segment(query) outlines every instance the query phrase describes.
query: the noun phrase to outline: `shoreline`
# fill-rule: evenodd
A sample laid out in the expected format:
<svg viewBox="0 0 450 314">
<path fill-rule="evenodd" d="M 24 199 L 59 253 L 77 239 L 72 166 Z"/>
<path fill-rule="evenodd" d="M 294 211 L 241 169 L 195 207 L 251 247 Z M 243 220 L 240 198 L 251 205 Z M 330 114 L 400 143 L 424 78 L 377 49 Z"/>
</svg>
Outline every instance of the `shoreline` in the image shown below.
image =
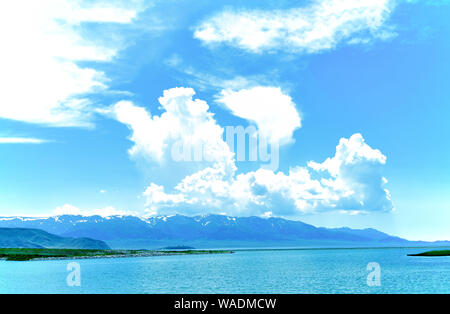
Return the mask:
<svg viewBox="0 0 450 314">
<path fill-rule="evenodd" d="M 6 254 L 0 254 L 0 261 L 36 261 L 59 260 L 105 259 L 149 257 L 168 256 L 191 255 L 224 254 L 232 254 L 238 252 L 247 252 L 251 251 L 255 252 L 274 251 L 292 251 L 337 250 L 360 250 L 383 249 L 438 249 L 448 248 L 448 246 L 440 247 L 414 246 L 407 246 L 403 247 L 368 247 L 338 248 L 334 247 L 322 248 L 245 248 L 223 249 L 200 249 L 178 250 L 123 250 L 119 249 L 115 250 L 103 250 L 49 249 L 22 249 L 16 248 L 0 249 L 0 251 L 7 251 Z M 415 254 L 408 254 L 408 256 L 426 256 L 426 252 Z"/>
<path fill-rule="evenodd" d="M 371 247 L 312 247 L 308 248 L 303 247 L 295 248 L 296 247 L 288 248 L 290 247 L 282 248 L 284 247 L 276 248 L 271 248 L 273 247 L 265 248 L 231 248 L 217 249 L 222 250 L 243 251 L 305 251 L 312 250 L 310 251 L 317 250 L 366 250 L 389 249 L 439 249 L 450 248 L 450 246 L 445 246 L 389 246 L 383 247 L 385 246 L 375 247 L 377 246 Z"/>
<path fill-rule="evenodd" d="M 36 261 L 59 260 L 101 259 L 122 258 L 154 257 L 161 256 L 197 255 L 220 254 L 231 254 L 235 251 L 227 250 L 202 250 L 168 251 L 124 250 L 100 250 L 96 251 L 86 250 L 56 249 L 22 249 L 13 248 L 9 249 L 0 249 L 2 252 L 0 260 L 11 261 Z"/>
<path fill-rule="evenodd" d="M 211 252 L 188 253 L 154 253 L 132 254 L 124 254 L 110 255 L 100 256 L 102 255 L 94 256 L 86 256 L 64 257 L 59 257 L 37 258 L 31 259 L 28 261 L 36 261 L 59 260 L 70 260 L 93 259 L 105 259 L 128 258 L 151 257 L 169 256 L 190 255 L 198 255 L 221 254 L 232 254 L 235 252 L 231 251 L 229 252 L 217 252 L 209 253 Z"/>
</svg>

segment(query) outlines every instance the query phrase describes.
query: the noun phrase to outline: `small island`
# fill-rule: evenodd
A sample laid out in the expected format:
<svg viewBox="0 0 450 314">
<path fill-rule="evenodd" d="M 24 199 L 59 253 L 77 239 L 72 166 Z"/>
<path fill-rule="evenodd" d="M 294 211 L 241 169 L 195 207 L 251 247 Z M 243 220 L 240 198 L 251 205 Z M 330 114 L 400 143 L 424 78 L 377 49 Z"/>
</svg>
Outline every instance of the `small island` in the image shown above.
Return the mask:
<svg viewBox="0 0 450 314">
<path fill-rule="evenodd" d="M 221 254 L 234 253 L 233 251 L 223 250 L 106 250 L 84 249 L 63 249 L 31 248 L 0 248 L 0 259 L 3 259 L 7 261 L 19 261 L 42 260 L 78 259 L 109 258 L 138 257 L 162 256 L 181 255 L 212 254 Z"/>
<path fill-rule="evenodd" d="M 450 250 L 435 250 L 431 251 L 428 251 L 423 253 L 415 254 L 408 254 L 408 256 L 419 256 L 432 257 L 436 257 L 441 256 L 439 257 L 446 256 L 450 256 Z"/>
<path fill-rule="evenodd" d="M 193 250 L 196 248 L 188 246 L 184 246 L 180 245 L 181 246 L 168 246 L 161 249 L 164 250 Z"/>
</svg>

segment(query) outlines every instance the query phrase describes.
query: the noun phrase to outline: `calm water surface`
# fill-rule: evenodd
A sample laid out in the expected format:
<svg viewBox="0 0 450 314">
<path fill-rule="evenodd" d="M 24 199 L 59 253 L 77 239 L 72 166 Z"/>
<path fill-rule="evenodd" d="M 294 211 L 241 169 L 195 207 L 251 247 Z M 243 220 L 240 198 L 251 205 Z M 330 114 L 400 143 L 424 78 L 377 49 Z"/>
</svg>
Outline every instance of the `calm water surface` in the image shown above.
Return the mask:
<svg viewBox="0 0 450 314">
<path fill-rule="evenodd" d="M 254 251 L 238 251 L 233 254 L 174 256 L 137 258 L 75 260 L 81 267 L 81 287 L 68 287 L 66 282 L 68 261 L 47 261 L 13 262 L 0 261 L 0 293 L 450 293 L 450 257 L 407 257 L 407 253 L 418 253 L 428 249 L 350 249 L 328 250 Z M 381 267 L 381 287 L 367 287 L 367 277 L 369 273 L 366 268 L 369 262 L 377 262 Z"/>
</svg>

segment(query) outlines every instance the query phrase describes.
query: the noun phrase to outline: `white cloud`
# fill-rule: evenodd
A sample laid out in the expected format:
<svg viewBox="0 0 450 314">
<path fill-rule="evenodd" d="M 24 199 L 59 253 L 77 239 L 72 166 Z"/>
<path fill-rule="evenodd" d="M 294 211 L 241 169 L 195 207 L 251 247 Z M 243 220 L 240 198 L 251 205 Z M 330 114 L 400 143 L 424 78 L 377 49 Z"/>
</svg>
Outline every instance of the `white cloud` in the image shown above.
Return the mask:
<svg viewBox="0 0 450 314">
<path fill-rule="evenodd" d="M 40 144 L 48 142 L 47 140 L 33 138 L 13 137 L 0 137 L 0 144 Z"/>
<path fill-rule="evenodd" d="M 307 165 L 313 169 L 319 171 L 327 171 L 334 177 L 345 175 L 350 165 L 358 165 L 362 162 L 372 164 L 384 165 L 386 162 L 386 158 L 378 149 L 373 149 L 365 143 L 364 139 L 361 134 L 355 134 L 349 139 L 341 138 L 339 145 L 337 147 L 335 156 L 333 158 L 329 158 L 322 163 L 311 162 Z"/>
<path fill-rule="evenodd" d="M 283 82 L 278 79 L 279 75 L 278 70 L 271 69 L 265 73 L 242 76 L 239 75 L 235 76 L 233 75 L 225 77 L 218 76 L 198 70 L 186 62 L 177 54 L 173 54 L 168 58 L 164 60 L 165 64 L 183 75 L 178 79 L 201 91 L 210 89 L 215 90 L 234 90 L 247 89 L 259 86 L 291 86 L 291 84 L 284 81 Z"/>
<path fill-rule="evenodd" d="M 136 213 L 127 211 L 117 210 L 113 207 L 109 206 L 104 208 L 89 210 L 83 210 L 69 204 L 65 204 L 65 205 L 57 207 L 53 212 L 53 214 L 58 216 L 63 215 L 72 215 L 91 216 L 96 215 L 104 217 L 119 215 L 125 216 L 126 215 L 136 215 Z"/>
<path fill-rule="evenodd" d="M 78 61 L 95 61 L 102 62 L 111 61 L 121 47 L 111 42 L 105 43 L 100 32 L 91 32 L 85 28 L 81 32 L 83 23 L 130 23 L 137 14 L 137 2 L 133 2 L 129 10 L 116 2 L 95 1 L 88 4 L 80 1 L 60 0 L 17 0 L 0 2 L 0 36 L 2 40 L 2 49 L 0 49 L 0 85 L 2 91 L 0 97 L 0 118 L 56 126 L 90 126 L 93 105 L 83 94 L 105 89 L 108 80 L 102 72 L 91 68 L 78 65 Z"/>
<path fill-rule="evenodd" d="M 176 88 L 164 91 L 164 96 L 159 99 L 162 114 L 153 116 L 144 108 L 127 101 L 120 102 L 110 108 L 109 114 L 113 115 L 118 121 L 128 126 L 132 132 L 130 138 L 134 145 L 129 151 L 131 156 L 143 156 L 158 165 L 156 170 L 152 171 L 153 181 L 143 194 L 145 198 L 148 212 L 154 214 L 196 214 L 208 212 L 235 215 L 256 215 L 295 216 L 300 214 L 327 211 L 354 213 L 377 211 L 391 211 L 393 207 L 389 192 L 385 187 L 387 181 L 381 174 L 387 158 L 379 151 L 366 144 L 361 134 L 356 134 L 347 139 L 341 139 L 334 156 L 321 163 L 310 162 L 304 167 L 293 167 L 286 173 L 262 168 L 256 171 L 238 174 L 233 154 L 223 138 L 223 128 L 218 125 L 206 102 L 194 98 L 195 92 L 189 88 Z M 260 130 L 278 140 L 291 140 L 293 130 L 300 124 L 300 119 L 289 120 L 297 113 L 291 99 L 277 88 L 257 88 L 238 93 L 235 99 L 227 99 L 227 103 L 236 115 L 255 122 Z M 190 148 L 201 147 L 210 157 L 188 165 L 188 172 L 179 172 L 173 152 L 177 145 Z M 259 107 L 256 103 L 251 102 L 252 94 L 262 96 L 261 102 L 272 99 L 281 113 L 272 112 L 272 100 Z M 160 183 L 168 176 L 172 181 L 169 185 Z M 239 107 L 250 103 L 252 110 Z"/>
<path fill-rule="evenodd" d="M 393 207 L 389 191 L 385 188 L 386 180 L 380 173 L 387 159 L 381 152 L 368 146 L 360 134 L 356 134 L 348 139 L 342 139 L 337 147 L 335 156 L 322 163 L 309 162 L 308 167 L 297 167 L 290 169 L 289 174 L 263 169 L 237 175 L 219 163 L 184 178 L 174 189 L 172 193 L 165 193 L 164 187 L 153 184 L 144 192 L 149 212 L 163 214 L 183 213 L 188 214 L 197 214 L 206 212 L 225 213 L 232 215 L 259 215 L 292 216 L 323 211 L 335 211 L 353 213 L 377 211 L 391 211 Z"/>
<path fill-rule="evenodd" d="M 246 10 L 224 11 L 208 19 L 196 28 L 194 37 L 208 44 L 224 43 L 253 52 L 260 52 L 266 50 L 283 49 L 291 51 L 314 53 L 334 48 L 340 43 L 359 40 L 360 43 L 367 39 L 374 38 L 385 39 L 393 34 L 385 24 L 390 15 L 395 2 L 391 0 L 316 0 L 307 7 L 282 10 L 265 11 L 261 10 Z"/>
<path fill-rule="evenodd" d="M 134 142 L 134 146 L 129 150 L 130 156 L 143 156 L 159 163 L 186 161 L 196 161 L 196 152 L 200 153 L 198 161 L 204 161 L 210 164 L 219 161 L 234 167 L 233 154 L 223 139 L 223 128 L 218 125 L 209 109 L 208 104 L 200 99 L 193 99 L 195 92 L 190 88 L 174 88 L 164 91 L 164 96 L 159 99 L 163 113 L 159 116 L 152 116 L 145 108 L 136 106 L 132 103 L 127 101 L 120 102 L 112 107 L 111 112 L 119 122 L 126 124 L 133 131 L 130 140 Z"/>
<path fill-rule="evenodd" d="M 227 90 L 223 90 L 216 100 L 231 111 L 234 115 L 255 123 L 259 130 L 259 134 L 270 141 L 282 144 L 293 141 L 293 133 L 296 129 L 301 127 L 301 119 L 295 105 L 290 96 L 283 93 L 280 88 L 272 87 L 259 86 L 248 89 L 244 89 L 237 91 Z"/>
</svg>

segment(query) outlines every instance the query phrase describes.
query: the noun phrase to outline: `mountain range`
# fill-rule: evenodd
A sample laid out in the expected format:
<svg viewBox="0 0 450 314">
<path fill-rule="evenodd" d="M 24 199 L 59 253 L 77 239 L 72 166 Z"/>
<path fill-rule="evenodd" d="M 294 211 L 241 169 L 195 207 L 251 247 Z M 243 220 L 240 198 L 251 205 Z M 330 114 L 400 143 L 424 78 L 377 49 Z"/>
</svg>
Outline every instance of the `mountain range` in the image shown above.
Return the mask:
<svg viewBox="0 0 450 314">
<path fill-rule="evenodd" d="M 45 231 L 36 229 L 16 228 L 0 228 L 0 248 L 52 248 L 57 249 L 61 248 L 68 249 L 109 249 L 109 246 L 105 242 L 88 238 L 75 238 L 63 237 L 51 234 Z"/>
<path fill-rule="evenodd" d="M 293 221 L 280 218 L 238 217 L 233 217 L 218 215 L 206 215 L 191 217 L 179 215 L 144 218 L 133 216 L 112 216 L 108 217 L 94 216 L 63 215 L 51 217 L 38 218 L 30 217 L 0 217 L 0 227 L 15 228 L 29 228 L 40 229 L 63 237 L 96 239 L 106 242 L 111 248 L 134 249 L 147 249 L 181 245 L 199 248 L 278 247 L 376 247 L 399 246 L 450 246 L 450 242 L 444 241 L 432 242 L 412 241 L 389 235 L 374 229 L 357 230 L 348 228 L 329 229 L 316 227 L 299 221 Z"/>
</svg>

